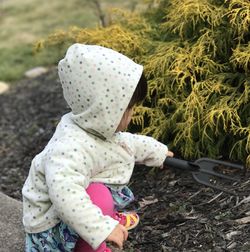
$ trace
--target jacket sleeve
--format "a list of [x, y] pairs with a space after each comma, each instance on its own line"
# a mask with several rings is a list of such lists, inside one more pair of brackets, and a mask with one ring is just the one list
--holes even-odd
[[148, 166], [161, 166], [163, 163], [166, 157], [168, 151], [168, 147], [151, 137], [142, 135], [133, 134], [126, 132], [122, 132], [124, 133], [120, 133], [128, 146], [129, 146], [133, 153], [135, 157], [135, 162], [139, 164], [144, 164]]
[[93, 161], [90, 155], [82, 151], [82, 146], [76, 146], [75, 141], [73, 147], [71, 143], [60, 143], [52, 149], [47, 152], [47, 155], [44, 161], [45, 169], [45, 174], [50, 198], [61, 220], [74, 229], [79, 235], [83, 239], [91, 245], [95, 250], [106, 239], [118, 223], [117, 221], [108, 216], [104, 216], [101, 211], [100, 208], [93, 204], [85, 189], [88, 187], [90, 175], [93, 167]]

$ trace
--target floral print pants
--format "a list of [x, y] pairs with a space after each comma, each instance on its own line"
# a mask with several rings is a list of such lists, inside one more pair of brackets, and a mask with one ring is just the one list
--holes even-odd
[[64, 223], [62, 222], [61, 222], [54, 227], [46, 231], [35, 234], [26, 234], [26, 248], [25, 252], [70, 252], [74, 251], [75, 245], [79, 237], [73, 230]]

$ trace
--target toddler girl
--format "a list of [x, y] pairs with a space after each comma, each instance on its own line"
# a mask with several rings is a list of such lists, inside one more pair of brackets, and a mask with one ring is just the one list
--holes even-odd
[[[143, 67], [137, 64], [125, 56], [113, 50], [99, 46], [78, 44], [74, 44], [68, 50], [64, 59], [59, 62], [58, 71], [65, 99], [72, 111], [62, 117], [53, 136], [43, 151], [33, 159], [28, 177], [23, 188], [23, 221], [26, 233], [26, 251], [70, 251], [99, 252], [110, 251], [106, 246], [105, 240], [112, 242], [121, 248], [128, 235], [129, 224], [127, 228], [122, 221], [123, 216], [116, 213], [115, 208], [124, 206], [133, 199], [132, 193], [127, 186], [133, 171], [135, 163], [144, 164], [148, 166], [161, 166], [167, 155], [173, 155], [166, 146], [150, 137], [123, 132], [126, 128], [130, 121], [134, 105], [140, 102], [145, 98], [147, 91], [147, 83], [143, 73]], [[136, 222], [137, 215], [131, 213], [131, 217]]]

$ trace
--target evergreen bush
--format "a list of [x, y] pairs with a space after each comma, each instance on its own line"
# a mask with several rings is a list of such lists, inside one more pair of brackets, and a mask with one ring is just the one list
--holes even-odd
[[166, 143], [170, 143], [170, 148], [185, 158], [194, 159], [203, 156], [228, 159], [245, 163], [250, 167], [250, 42], [250, 2], [246, 0], [147, 0], [148, 8], [142, 13], [131, 13], [118, 10], [114, 11], [110, 25], [104, 28], [100, 27], [93, 29], [72, 28], [68, 31], [62, 31], [52, 35], [37, 44], [37, 50], [50, 46], [56, 46], [71, 42], [76, 42], [106, 46], [125, 54], [145, 66], [145, 73], [149, 81], [149, 93], [145, 103], [137, 107], [133, 119], [133, 123], [140, 126], [141, 132], [152, 136]]

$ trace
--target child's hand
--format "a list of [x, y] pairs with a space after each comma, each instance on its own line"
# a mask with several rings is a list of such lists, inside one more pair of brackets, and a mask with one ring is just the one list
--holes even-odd
[[[170, 151], [168, 151], [166, 155], [168, 157], [173, 157], [174, 155], [174, 153]], [[164, 167], [163, 163], [160, 167], [160, 169], [163, 169]]]
[[128, 236], [128, 232], [125, 227], [119, 224], [115, 227], [115, 228], [107, 238], [107, 241], [109, 241], [114, 243], [120, 248], [118, 249], [122, 249], [124, 241], [127, 240]]
[[170, 151], [168, 151], [166, 156], [169, 157], [173, 157], [174, 155], [174, 153]]

